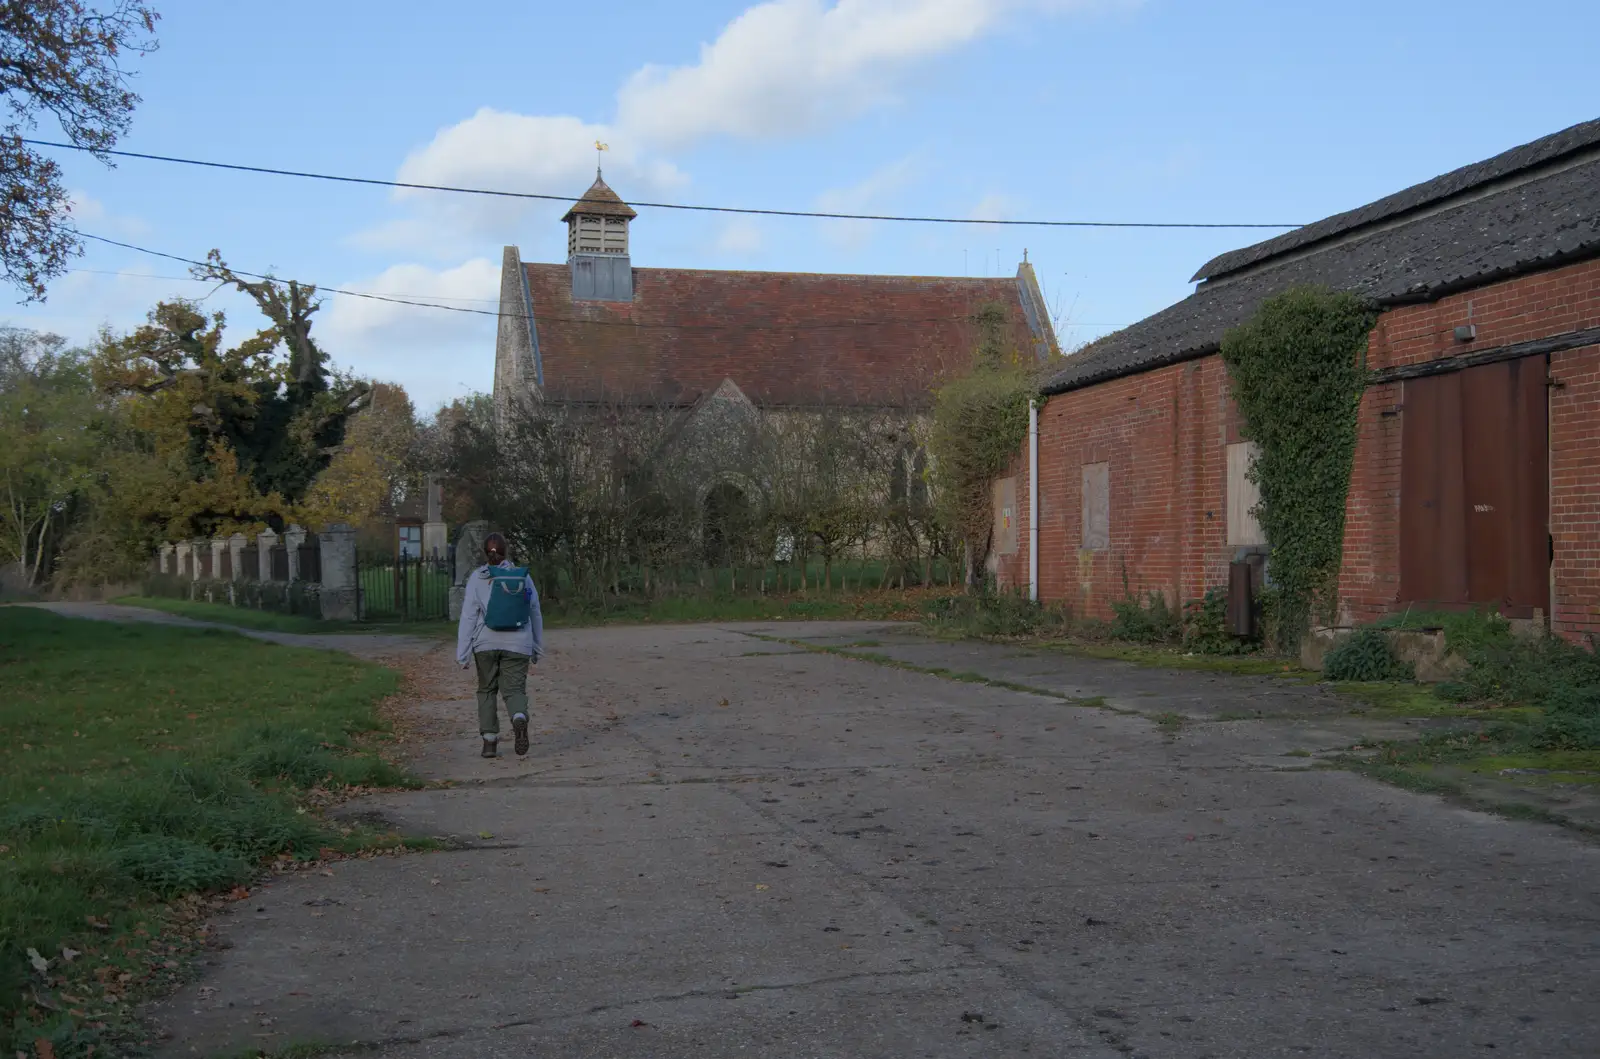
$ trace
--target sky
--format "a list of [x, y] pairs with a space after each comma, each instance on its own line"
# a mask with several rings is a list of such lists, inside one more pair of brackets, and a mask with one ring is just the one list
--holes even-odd
[[[158, 0], [160, 50], [128, 62], [142, 100], [122, 149], [296, 170], [577, 196], [591, 183], [600, 139], [607, 182], [626, 199], [749, 207], [970, 218], [1306, 224], [1600, 114], [1591, 43], [1600, 36], [1600, 5], [1590, 0], [1346, 0], [1340, 3], [1263, 0], [692, 0], [590, 4], [481, 0], [449, 6], [405, 0], [276, 0], [271, 5]], [[50, 152], [62, 161], [80, 230], [191, 259], [217, 248], [232, 267], [320, 284], [494, 311], [503, 246], [518, 245], [525, 261], [565, 259], [564, 205], [313, 182], [122, 159], [112, 169], [81, 153]], [[1189, 294], [1191, 274], [1212, 255], [1269, 237], [1273, 231], [1074, 229], [760, 218], [642, 209], [630, 236], [634, 266], [934, 275], [1012, 275], [1026, 250], [1068, 348], [1127, 325]], [[493, 316], [329, 296], [312, 332], [339, 365], [359, 375], [404, 384], [421, 411], [493, 384]], [[236, 341], [260, 327], [257, 311], [237, 294], [190, 280], [178, 263], [92, 242], [41, 304], [11, 306], [0, 319], [83, 341], [137, 327], [158, 301], [184, 296], [225, 312]]]

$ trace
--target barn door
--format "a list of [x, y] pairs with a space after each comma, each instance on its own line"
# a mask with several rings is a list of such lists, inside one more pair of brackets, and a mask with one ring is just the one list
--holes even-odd
[[1401, 500], [1401, 603], [1427, 606], [1493, 605], [1509, 617], [1530, 617], [1536, 609], [1547, 614], [1549, 584], [1547, 362], [1541, 355], [1406, 381], [1403, 400]]

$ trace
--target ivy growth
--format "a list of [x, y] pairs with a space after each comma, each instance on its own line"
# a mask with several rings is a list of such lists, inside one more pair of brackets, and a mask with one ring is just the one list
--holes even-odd
[[1226, 333], [1220, 351], [1229, 372], [1233, 396], [1245, 422], [1244, 435], [1259, 446], [1249, 477], [1260, 487], [1261, 501], [1257, 515], [1270, 547], [1270, 575], [1279, 592], [1275, 636], [1279, 649], [1294, 650], [1309, 625], [1314, 605], [1331, 609], [1343, 547], [1344, 513], [1357, 438], [1358, 406], [1368, 378], [1363, 351], [1377, 314], [1355, 295], [1302, 286], [1265, 300], [1251, 321]]
[[956, 529], [966, 544], [970, 581], [988, 553], [991, 525], [991, 484], [1019, 451], [1027, 435], [1029, 400], [1037, 393], [1036, 363], [1030, 365], [1008, 341], [1006, 311], [999, 305], [985, 305], [972, 317], [978, 333], [971, 373], [943, 384], [936, 393], [929, 443], [938, 498], [945, 521]]

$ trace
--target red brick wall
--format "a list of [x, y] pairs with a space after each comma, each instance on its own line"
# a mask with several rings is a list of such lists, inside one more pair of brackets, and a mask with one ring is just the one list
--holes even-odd
[[[1123, 567], [1133, 591], [1160, 590], [1175, 604], [1223, 584], [1234, 550], [1226, 545], [1225, 445], [1238, 437], [1221, 358], [1214, 356], [1052, 397], [1040, 412], [1040, 596], [1047, 601], [1068, 601], [1080, 615], [1107, 616], [1110, 601], [1123, 595]], [[1369, 364], [1378, 370], [1600, 325], [1600, 260], [1510, 280], [1430, 303], [1394, 309], [1382, 314], [1369, 345]], [[1600, 346], [1558, 353], [1552, 358], [1550, 412], [1551, 462], [1551, 530], [1554, 540], [1552, 623], [1569, 638], [1600, 631]], [[1363, 398], [1349, 500], [1340, 594], [1341, 618], [1366, 621], [1394, 607], [1399, 589], [1399, 510], [1402, 383], [1371, 387]], [[1111, 548], [1098, 552], [1081, 552], [1081, 467], [1101, 460], [1110, 463]], [[1026, 452], [1016, 460], [1021, 528], [1018, 552], [1000, 563], [1001, 583], [1026, 589], [1029, 527]], [[1478, 332], [1470, 346], [1453, 340], [1453, 328], [1471, 322]]]
[[[1382, 314], [1369, 343], [1369, 364], [1376, 369], [1430, 361], [1448, 356], [1600, 326], [1600, 261], [1590, 261], [1501, 282], [1433, 302], [1394, 309]], [[1550, 399], [1551, 533], [1554, 539], [1552, 627], [1569, 638], [1600, 631], [1600, 347], [1555, 353], [1550, 376], [1564, 386], [1552, 389]], [[1368, 620], [1395, 607], [1399, 586], [1399, 504], [1401, 461], [1401, 415], [1394, 413], [1404, 401], [1403, 383], [1370, 388], [1363, 401], [1358, 448], [1348, 504], [1344, 563], [1340, 582], [1341, 615], [1348, 621]], [[1478, 335], [1470, 344], [1455, 341], [1453, 328], [1471, 323]]]
[[[1213, 357], [1164, 368], [1051, 398], [1040, 411], [1040, 595], [1043, 600], [1069, 603], [1079, 615], [1108, 617], [1110, 601], [1123, 597], [1125, 570], [1128, 589], [1138, 595], [1159, 590], [1174, 606], [1202, 594], [1206, 586], [1223, 583], [1232, 550], [1225, 546], [1224, 452], [1231, 412], [1220, 358]], [[1110, 548], [1096, 551], [1082, 550], [1082, 467], [1101, 462], [1109, 463]], [[1025, 452], [1013, 466], [1019, 480], [1020, 536], [1018, 554], [1000, 561], [1001, 584], [1026, 588], [1029, 495]]]

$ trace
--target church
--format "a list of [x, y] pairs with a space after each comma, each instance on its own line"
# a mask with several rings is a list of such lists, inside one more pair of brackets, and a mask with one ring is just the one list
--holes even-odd
[[885, 550], [894, 537], [901, 552], [922, 554], [932, 531], [917, 521], [931, 518], [926, 432], [935, 388], [970, 369], [980, 339], [1002, 345], [1016, 359], [1046, 361], [1058, 348], [1036, 277], [1025, 259], [1012, 278], [855, 275], [634, 267], [630, 227], [638, 214], [597, 175], [594, 184], [565, 214], [568, 254], [565, 263], [525, 262], [516, 246], [504, 248], [494, 386], [495, 418], [508, 438], [531, 422], [585, 424], [584, 457], [565, 456], [543, 435], [522, 435], [513, 449], [544, 449], [534, 475], [567, 481], [557, 464], [592, 477], [625, 465], [630, 486], [650, 497], [627, 509], [677, 512], [676, 530], [628, 531], [669, 541], [693, 540], [720, 563], [745, 556], [800, 554], [814, 542], [829, 555], [828, 532]]
[[546, 402], [667, 406], [688, 411], [714, 398], [767, 412], [830, 408], [918, 411], [927, 407], [931, 392], [944, 378], [966, 372], [979, 336], [974, 318], [984, 308], [1002, 309], [1014, 347], [1044, 361], [1057, 346], [1035, 273], [1025, 260], [1011, 278], [857, 275], [634, 267], [631, 258], [631, 225], [638, 215], [597, 173], [595, 182], [562, 218], [569, 231], [565, 263], [525, 262], [517, 246], [504, 247], [494, 381], [496, 408], [529, 397]]

